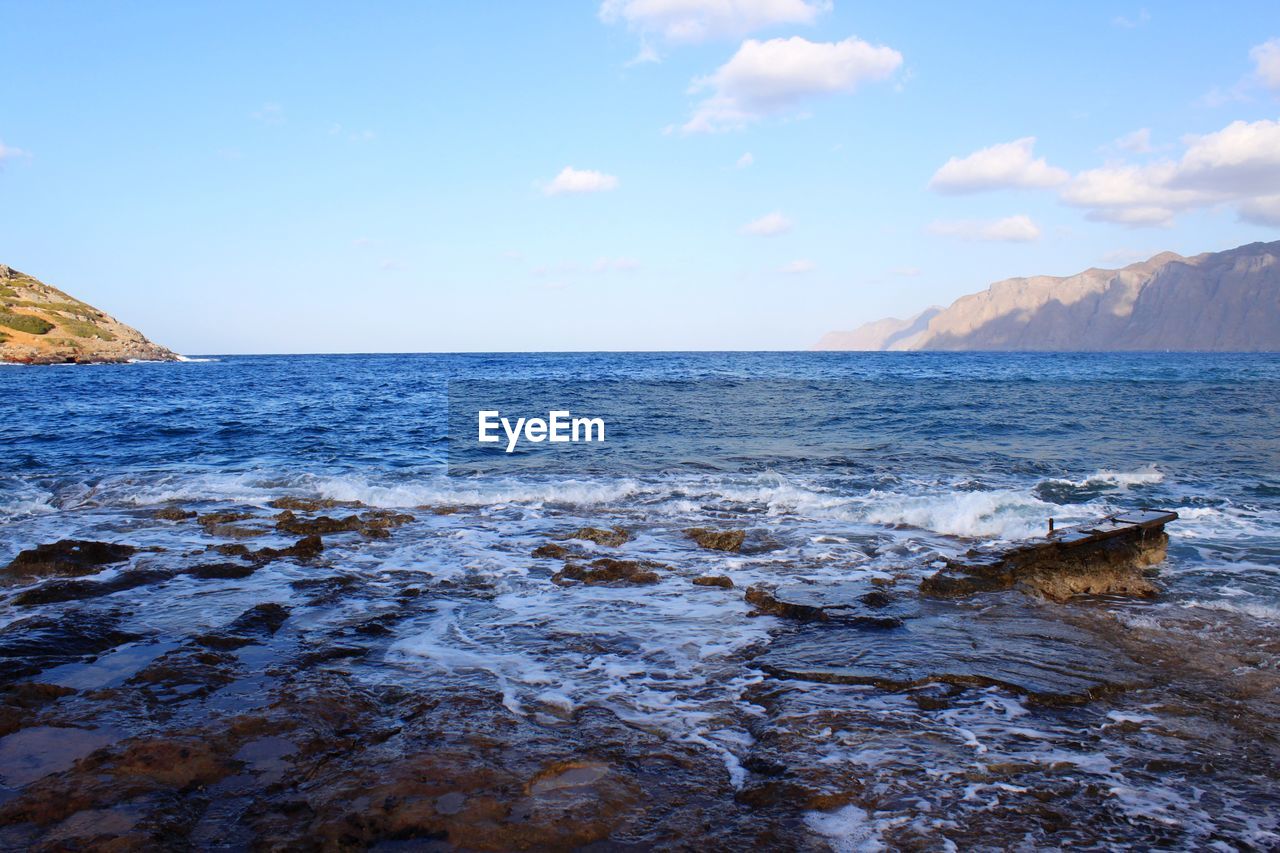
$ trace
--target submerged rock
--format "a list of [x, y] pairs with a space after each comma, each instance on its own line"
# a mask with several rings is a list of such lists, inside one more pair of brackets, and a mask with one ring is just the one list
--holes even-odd
[[1044, 618], [1026, 607], [1006, 604], [979, 609], [936, 602], [928, 612], [890, 631], [810, 631], [780, 638], [755, 663], [775, 677], [831, 683], [867, 684], [897, 691], [935, 682], [962, 686], [1000, 686], [1046, 702], [1083, 702], [1114, 690], [1137, 686], [1147, 681], [1141, 669], [1132, 659], [1094, 634], [1052, 618]]
[[342, 507], [358, 508], [365, 505], [359, 501], [342, 501], [320, 498], [305, 498], [293, 496], [286, 496], [269, 501], [268, 506], [277, 509], [311, 512]]
[[972, 550], [964, 559], [947, 561], [947, 567], [922, 581], [920, 591], [933, 596], [952, 597], [1017, 587], [1052, 600], [1063, 600], [1081, 594], [1153, 597], [1159, 590], [1146, 575], [1146, 570], [1164, 560], [1169, 540], [1163, 525], [1177, 518], [1177, 513], [1148, 510], [1117, 514], [1097, 523], [1063, 529], [1045, 538], [1007, 550]]
[[740, 550], [745, 539], [745, 531], [740, 530], [717, 531], [706, 528], [697, 527], [685, 529], [684, 533], [701, 547], [711, 550], [730, 552], [736, 552]]
[[896, 599], [867, 583], [851, 582], [842, 584], [820, 585], [793, 585], [777, 587], [761, 584], [753, 585], [746, 590], [745, 600], [756, 607], [758, 612], [801, 621], [838, 622], [864, 627], [883, 628], [897, 627], [906, 619], [917, 614], [918, 608], [913, 600]]
[[608, 558], [599, 558], [586, 566], [572, 563], [566, 564], [564, 568], [552, 576], [551, 581], [564, 586], [571, 581], [578, 581], [588, 585], [606, 585], [627, 584], [644, 585], [657, 583], [660, 579], [655, 569], [666, 569], [670, 567], [651, 561], [623, 560]]
[[57, 618], [33, 617], [16, 621], [0, 629], [0, 679], [12, 679], [33, 675], [51, 667], [76, 661], [86, 656], [99, 653], [125, 643], [140, 639], [140, 635], [119, 629], [115, 618], [73, 610], [62, 612]]
[[13, 604], [20, 606], [29, 606], [95, 598], [153, 583], [165, 581], [173, 577], [171, 572], [152, 569], [142, 569], [122, 573], [107, 581], [85, 580], [52, 580], [34, 588], [25, 590], [13, 598]]
[[359, 531], [364, 523], [357, 514], [337, 519], [324, 515], [309, 519], [297, 517], [291, 510], [285, 510], [275, 517], [276, 527], [280, 531], [296, 535], [307, 536]]
[[618, 547], [631, 540], [632, 536], [629, 530], [618, 527], [607, 530], [591, 527], [583, 527], [570, 534], [567, 538], [588, 541], [607, 547]]
[[126, 561], [136, 553], [136, 548], [123, 544], [81, 540], [62, 540], [51, 544], [41, 544], [18, 554], [0, 574], [13, 578], [32, 578], [50, 576], [73, 577], [96, 573], [104, 566]]

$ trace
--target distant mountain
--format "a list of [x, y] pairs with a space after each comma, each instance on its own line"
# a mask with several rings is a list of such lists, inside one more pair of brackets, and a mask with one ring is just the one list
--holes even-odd
[[1185, 258], [1169, 251], [1117, 270], [1090, 269], [1069, 277], [1040, 276], [1002, 280], [981, 292], [961, 297], [945, 309], [933, 307], [907, 320], [888, 319], [870, 323], [852, 331], [827, 333], [815, 348], [837, 350], [1112, 351], [1280, 351], [1280, 243], [1252, 243], [1230, 250]]
[[133, 360], [178, 360], [178, 355], [151, 342], [139, 332], [89, 305], [10, 267], [0, 265], [0, 362], [14, 362], [31, 364], [123, 362]]

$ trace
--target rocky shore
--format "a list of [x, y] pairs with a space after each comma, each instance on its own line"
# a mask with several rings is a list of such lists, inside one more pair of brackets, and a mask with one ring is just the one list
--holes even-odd
[[[1145, 757], [1126, 771], [1154, 786], [1191, 773], [1221, 796], [1249, 796], [1237, 780], [1275, 772], [1266, 718], [1240, 709], [1266, 691], [1258, 681], [1221, 679], [1247, 650], [1200, 670], [1183, 660], [1178, 691], [1169, 692], [1171, 649], [1128, 636], [1086, 596], [1057, 604], [1030, 586], [977, 589], [961, 597], [923, 594], [910, 571], [839, 586], [734, 584], [746, 559], [771, 553], [768, 531], [758, 528], [639, 529], [621, 519], [569, 525], [525, 551], [535, 580], [570, 604], [669, 587], [714, 619], [770, 621], [769, 641], [728, 653], [722, 664], [738, 675], [706, 679], [699, 692], [739, 692], [737, 704], [707, 704], [697, 731], [744, 732], [725, 742], [632, 719], [605, 702], [573, 703], [551, 691], [523, 699], [481, 662], [434, 645], [437, 667], [414, 666], [404, 655], [406, 638], [438, 642], [443, 618], [465, 601], [484, 607], [504, 594], [480, 574], [460, 579], [359, 562], [362, 551], [454, 534], [475, 507], [431, 506], [390, 510], [319, 498], [283, 497], [266, 506], [160, 507], [122, 521], [120, 541], [67, 540], [30, 545], [0, 570], [0, 594], [10, 618], [0, 632], [0, 847], [7, 849], [373, 849], [504, 850], [589, 849], [827, 849], [869, 838], [871, 815], [887, 815], [875, 831], [880, 844], [924, 850], [941, 830], [957, 844], [1012, 843], [1028, 834], [1047, 842], [1177, 843], [1187, 832], [1155, 820], [1082, 826], [1079, 814], [1113, 815], [1112, 795], [1076, 772], [1068, 757], [1016, 759], [976, 717], [988, 705], [1017, 710], [1018, 726], [1069, 729], [1089, 750], [1132, 739]], [[550, 636], [558, 652], [627, 663], [650, 680], [670, 677], [644, 637], [620, 637], [601, 627]], [[150, 630], [147, 608], [218, 598], [227, 616], [214, 623]], [[1190, 730], [1154, 732], [1133, 722], [1161, 702]], [[939, 734], [957, 717], [982, 749]], [[656, 535], [689, 550], [685, 558], [654, 545]], [[856, 774], [838, 756], [870, 761]], [[927, 794], [937, 805], [922, 811], [909, 805]], [[1110, 549], [1100, 565], [1113, 572], [1119, 560]], [[1196, 679], [1212, 680], [1214, 692], [1192, 690]], [[473, 634], [481, 624], [448, 623]]]

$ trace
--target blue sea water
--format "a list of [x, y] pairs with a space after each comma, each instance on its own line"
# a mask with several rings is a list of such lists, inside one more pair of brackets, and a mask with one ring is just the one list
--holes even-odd
[[[419, 519], [385, 542], [333, 543], [325, 555], [337, 565], [367, 573], [414, 572], [450, 590], [482, 585], [486, 594], [443, 593], [431, 618], [403, 625], [365, 677], [410, 679], [425, 672], [488, 679], [515, 714], [545, 714], [600, 703], [630, 721], [706, 745], [740, 785], [752, 690], [762, 678], [741, 657], [779, 630], [771, 619], [743, 619], [749, 607], [689, 597], [688, 579], [704, 571], [730, 571], [737, 583], [912, 577], [971, 547], [1040, 535], [1051, 517], [1063, 525], [1142, 505], [1178, 511], [1157, 602], [1115, 602], [1111, 612], [1123, 630], [1229, 649], [1274, 641], [1280, 618], [1280, 356], [1250, 354], [598, 353], [213, 357], [185, 363], [0, 369], [0, 563], [36, 543], [71, 537], [133, 542], [162, 549], [170, 560], [217, 542], [210, 530], [153, 521], [159, 507], [259, 512], [282, 495], [323, 498], [415, 512]], [[986, 760], [1065, 762], [1106, 790], [1126, 820], [1181, 827], [1180, 844], [1223, 838], [1264, 845], [1276, 840], [1273, 802], [1240, 777], [1221, 781], [1220, 802], [1203, 802], [1194, 783], [1138, 782], [1148, 743], [1081, 736], [1081, 719], [1038, 719], [1014, 698], [985, 696], [971, 707], [931, 721], [939, 738], [980, 739]], [[569, 398], [604, 409], [617, 427], [606, 455], [504, 457], [466, 443], [476, 395], [509, 393], [520, 388], [529, 416]], [[528, 556], [539, 543], [587, 524], [634, 530], [627, 554], [678, 566], [683, 581], [643, 590], [598, 589], [568, 598]], [[256, 595], [289, 596], [290, 568], [255, 574], [253, 585], [189, 597], [179, 587], [129, 593], [158, 604], [133, 617], [159, 637], [226, 621]], [[689, 526], [744, 527], [768, 547], [731, 557], [689, 550], [679, 531]], [[1094, 734], [1126, 721], [1162, 714], [1149, 704], [1102, 711]], [[861, 697], [860, 712], [888, 726], [905, 713], [889, 699]], [[835, 739], [814, 763], [871, 770]], [[604, 650], [590, 659], [563, 649], [563, 636], [594, 635]], [[879, 748], [903, 762], [920, 760], [911, 736]], [[1269, 652], [1251, 664], [1273, 685], [1277, 664]], [[0, 628], [30, 612], [0, 603]], [[884, 806], [884, 826], [902, 827], [903, 814]], [[828, 835], [830, 815], [816, 818], [815, 832]], [[328, 611], [313, 616], [317, 626], [342, 618]], [[915, 798], [951, 796], [917, 786]], [[852, 831], [868, 832], [859, 811]], [[262, 542], [288, 544], [268, 530]]]

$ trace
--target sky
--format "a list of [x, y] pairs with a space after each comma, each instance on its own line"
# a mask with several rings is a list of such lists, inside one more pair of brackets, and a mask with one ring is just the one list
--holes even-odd
[[1280, 8], [1274, 1], [1213, 4], [857, 3], [841, 0], [588, 0], [577, 2], [0, 2], [6, 57], [0, 72], [0, 261], [62, 288], [183, 353], [807, 349], [825, 332], [946, 303], [1001, 278], [1120, 266], [1169, 249], [1187, 255], [1280, 238]]

